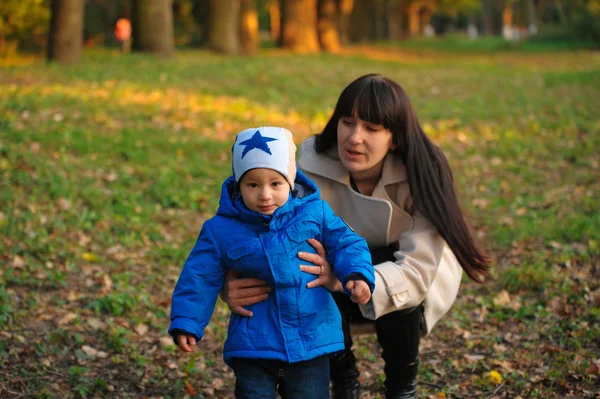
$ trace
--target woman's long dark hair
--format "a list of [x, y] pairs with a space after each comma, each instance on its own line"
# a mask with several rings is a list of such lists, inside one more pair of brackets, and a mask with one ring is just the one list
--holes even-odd
[[361, 119], [376, 124], [380, 124], [391, 131], [397, 148], [393, 152], [401, 158], [405, 165], [412, 199], [417, 210], [433, 223], [452, 250], [462, 267], [473, 280], [482, 283], [489, 272], [489, 259], [476, 247], [459, 205], [454, 186], [453, 176], [447, 159], [443, 153], [425, 134], [419, 123], [408, 97], [399, 84], [378, 74], [370, 74], [359, 78], [344, 89], [339, 98], [333, 114], [321, 134], [317, 135], [315, 148], [318, 153], [323, 153], [332, 148], [337, 142], [337, 127], [339, 118], [355, 115]]

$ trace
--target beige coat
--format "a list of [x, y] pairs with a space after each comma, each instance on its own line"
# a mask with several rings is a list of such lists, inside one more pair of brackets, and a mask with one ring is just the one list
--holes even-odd
[[418, 212], [414, 211], [405, 167], [399, 158], [388, 154], [385, 159], [381, 179], [370, 197], [354, 191], [350, 186], [349, 173], [337, 158], [337, 151], [331, 151], [327, 154], [317, 154], [314, 149], [315, 137], [311, 137], [302, 143], [299, 150], [298, 167], [317, 184], [321, 192], [321, 198], [328, 202], [336, 214], [344, 219], [356, 232], [367, 240], [370, 248], [396, 246], [399, 250], [394, 253], [396, 260], [375, 265], [376, 286], [371, 302], [361, 307], [362, 314], [369, 319], [375, 319], [392, 311], [414, 307], [424, 302], [427, 335], [440, 318], [447, 313], [456, 298], [462, 277], [462, 268], [446, 243], [432, 224]]

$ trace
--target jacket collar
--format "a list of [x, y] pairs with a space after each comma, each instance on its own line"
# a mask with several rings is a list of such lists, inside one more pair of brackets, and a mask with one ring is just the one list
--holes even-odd
[[[350, 174], [340, 161], [337, 152], [337, 147], [332, 148], [323, 154], [316, 153], [314, 146], [316, 137], [314, 136], [304, 141], [301, 145], [299, 150], [298, 167], [304, 171], [350, 186]], [[381, 180], [384, 186], [395, 184], [407, 180], [406, 169], [401, 159], [390, 152], [385, 156]]]

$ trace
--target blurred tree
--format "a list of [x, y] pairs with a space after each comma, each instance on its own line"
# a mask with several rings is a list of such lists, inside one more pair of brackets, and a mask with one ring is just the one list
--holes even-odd
[[318, 15], [317, 4], [317, 0], [281, 0], [282, 23], [281, 28], [281, 47], [298, 52], [307, 53], [319, 51], [320, 47], [317, 35], [317, 19]]
[[370, 9], [370, 36], [371, 40], [383, 40], [387, 38], [387, 26], [388, 22], [387, 11], [388, 0], [373, 0]]
[[354, 0], [354, 3], [350, 17], [348, 36], [351, 42], [356, 42], [367, 41], [369, 38], [369, 26], [370, 28], [369, 20], [370, 10], [371, 4], [370, 0]]
[[335, 52], [339, 50], [340, 46], [339, 24], [340, 16], [340, 11], [338, 5], [338, 0], [318, 0], [318, 36], [320, 45], [323, 50], [330, 52]]
[[2, 0], [0, 3], [0, 53], [6, 52], [8, 45], [15, 51], [20, 43], [25, 42], [33, 36], [46, 37], [48, 30], [48, 22], [50, 18], [50, 13], [49, 0]]
[[439, 22], [436, 25], [436, 32], [439, 33], [461, 29], [466, 29], [468, 24], [474, 24], [476, 17], [482, 12], [482, 4], [481, 0], [437, 0], [438, 4], [438, 7], [436, 11], [436, 20]]
[[351, 16], [354, 5], [354, 0], [338, 0], [340, 16], [339, 23], [339, 30], [340, 40], [341, 44], [348, 44], [350, 41], [349, 37], [350, 21]]
[[209, 48], [215, 51], [230, 54], [236, 54], [240, 52], [241, 43], [240, 42], [240, 22], [241, 0], [231, 0], [227, 1], [219, 0], [210, 0], [208, 43]]
[[241, 0], [240, 21], [240, 33], [241, 51], [245, 54], [253, 54], [258, 50], [259, 44], [259, 29], [258, 16], [257, 14], [255, 0]]
[[206, 21], [200, 21], [195, 14], [195, 9], [204, 6], [206, 9], [206, 1], [190, 0], [173, 0], [173, 8], [174, 34], [175, 46], [199, 45], [202, 44], [203, 36], [202, 23], [206, 23]]
[[403, 10], [405, 5], [403, 0], [389, 0], [387, 5], [388, 23], [388, 28], [387, 35], [390, 40], [398, 40], [404, 36], [404, 14]]
[[269, 18], [270, 35], [272, 40], [279, 45], [281, 44], [281, 9], [279, 0], [270, 0], [266, 5], [266, 9], [268, 10]]
[[169, 57], [173, 56], [174, 44], [173, 15], [172, 0], [132, 0], [133, 49], [138, 51], [149, 52], [164, 57]]
[[481, 0], [437, 0], [438, 4], [437, 12], [455, 16], [460, 13], [469, 14], [479, 12], [482, 8]]
[[502, 0], [482, 0], [481, 8], [482, 10], [482, 17], [483, 33], [488, 36], [493, 35], [500, 33], [501, 20], [500, 18], [502, 6]]
[[529, 19], [528, 29], [530, 34], [536, 34], [538, 30], [537, 25], [537, 14], [535, 5], [534, 0], [525, 0], [526, 2], [528, 21]]
[[80, 61], [82, 52], [83, 40], [84, 2], [80, 0], [51, 0], [51, 17], [47, 57], [49, 61], [55, 61], [63, 63], [76, 63]]

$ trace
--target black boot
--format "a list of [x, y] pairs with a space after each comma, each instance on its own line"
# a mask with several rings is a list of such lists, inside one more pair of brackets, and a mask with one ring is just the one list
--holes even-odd
[[332, 399], [358, 399], [360, 396], [359, 373], [356, 364], [356, 359], [352, 351], [353, 342], [350, 332], [350, 323], [352, 316], [353, 304], [358, 312], [358, 307], [350, 301], [346, 294], [339, 293], [334, 293], [333, 296], [340, 311], [342, 318], [342, 328], [344, 335], [344, 343], [345, 349], [330, 356], [330, 376], [332, 383]]
[[386, 399], [417, 399], [417, 379], [419, 359], [419, 347], [421, 332], [423, 328], [423, 304], [405, 311], [392, 312], [376, 320], [376, 327], [378, 340], [383, 350], [382, 357], [385, 362], [384, 370], [386, 375], [385, 385]]
[[360, 396], [360, 388], [358, 380], [359, 376], [359, 373], [356, 366], [356, 359], [351, 349], [348, 349], [335, 354], [330, 357], [330, 371], [332, 383], [332, 399], [358, 399]]

